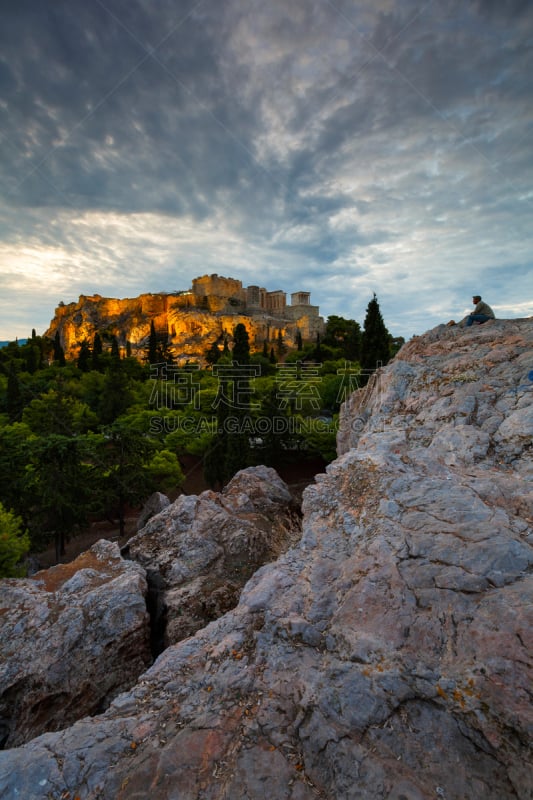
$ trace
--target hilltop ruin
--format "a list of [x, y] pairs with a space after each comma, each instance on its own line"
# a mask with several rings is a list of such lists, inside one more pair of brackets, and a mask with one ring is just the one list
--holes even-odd
[[245, 324], [248, 334], [252, 351], [262, 349], [264, 342], [275, 344], [280, 334], [287, 347], [294, 348], [298, 332], [304, 341], [315, 341], [317, 334], [323, 334], [325, 326], [318, 307], [310, 304], [310, 291], [297, 291], [292, 293], [288, 305], [286, 292], [279, 290], [270, 291], [257, 285], [244, 286], [240, 280], [212, 274], [194, 278], [190, 290], [143, 294], [135, 298], [116, 299], [104, 297], [98, 294], [80, 296], [78, 301], [67, 304], [60, 303], [45, 335], [53, 339], [57, 331], [67, 359], [76, 358], [83, 339], [91, 343], [97, 331], [105, 341], [115, 336], [120, 349], [140, 358], [144, 357], [152, 321], [159, 337], [167, 339], [170, 351], [179, 363], [191, 360], [203, 360], [206, 349], [214, 342], [230, 337], [237, 323]]

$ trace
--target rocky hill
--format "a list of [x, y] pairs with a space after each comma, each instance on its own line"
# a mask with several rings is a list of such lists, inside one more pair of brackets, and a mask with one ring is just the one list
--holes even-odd
[[[491, 322], [469, 329], [439, 327], [405, 345], [395, 360], [352, 397], [343, 412], [337, 460], [305, 491], [301, 538], [291, 549], [257, 571], [245, 585], [237, 606], [190, 637], [168, 647], [131, 688], [117, 697], [103, 714], [84, 718], [62, 731], [46, 733], [17, 748], [0, 752], [0, 794], [3, 798], [160, 799], [217, 799], [359, 800], [531, 800], [533, 788], [532, 746], [533, 516], [533, 319]], [[172, 570], [169, 541], [159, 552]]]
[[115, 337], [121, 350], [141, 358], [145, 358], [152, 322], [158, 336], [168, 344], [170, 351], [178, 363], [194, 360], [202, 361], [206, 350], [216, 341], [222, 342], [226, 334], [230, 339], [236, 324], [243, 323], [247, 330], [252, 350], [261, 350], [265, 341], [275, 348], [278, 334], [282, 335], [285, 345], [294, 347], [298, 331], [303, 340], [314, 341], [317, 333], [323, 333], [324, 323], [317, 307], [309, 305], [309, 293], [299, 292], [291, 296], [294, 302], [287, 306], [284, 291], [269, 292], [256, 286], [244, 288], [239, 280], [212, 275], [194, 279], [192, 289], [173, 293], [145, 294], [135, 298], [116, 299], [103, 297], [98, 294], [89, 296], [81, 295], [78, 301], [58, 306], [45, 336], [53, 339], [58, 332], [67, 359], [74, 359], [78, 354], [80, 345], [85, 339], [91, 346], [96, 333], [100, 334], [105, 348], [109, 347], [111, 337]]

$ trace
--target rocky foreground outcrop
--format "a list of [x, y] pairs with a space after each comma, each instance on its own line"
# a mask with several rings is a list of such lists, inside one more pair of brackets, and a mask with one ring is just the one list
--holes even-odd
[[153, 596], [155, 625], [160, 625], [159, 637], [165, 647], [191, 635], [236, 605], [244, 583], [262, 564], [274, 560], [301, 537], [300, 521], [292, 504], [291, 496], [287, 486], [273, 469], [261, 466], [241, 470], [220, 493], [205, 491], [199, 495], [183, 495], [152, 518], [138, 534], [128, 541], [124, 552], [146, 569]]
[[470, 329], [440, 327], [406, 345], [397, 358], [348, 402], [339, 435], [340, 456], [304, 495], [303, 537], [297, 546], [256, 572], [246, 585], [237, 607], [185, 640], [168, 648], [132, 689], [116, 698], [104, 715], [83, 719], [64, 731], [42, 735], [23, 747], [0, 753], [0, 793], [3, 798], [106, 798], [120, 800], [258, 799], [399, 800], [531, 800], [533, 789], [532, 748], [532, 645], [533, 615], [532, 544], [533, 320], [496, 321]]
[[15, 747], [46, 731], [65, 728], [84, 715], [98, 713], [108, 706], [111, 700], [130, 685], [153, 662], [150, 648], [149, 621], [145, 600], [147, 589], [144, 570], [136, 564], [122, 560], [117, 544], [101, 540], [71, 563], [57, 566], [22, 580], [0, 580], [0, 720], [4, 747]]

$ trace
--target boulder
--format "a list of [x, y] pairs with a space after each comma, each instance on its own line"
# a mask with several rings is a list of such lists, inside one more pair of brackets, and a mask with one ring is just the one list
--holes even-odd
[[3, 746], [15, 747], [45, 732], [64, 728], [83, 716], [101, 712], [118, 693], [129, 687], [150, 664], [149, 627], [145, 598], [147, 588], [143, 570], [139, 565], [122, 560], [116, 544], [102, 540], [72, 562], [38, 572], [28, 579], [8, 579], [0, 581], [0, 716]]
[[167, 646], [189, 636], [236, 605], [243, 585], [261, 565], [276, 558], [298, 540], [301, 534], [300, 521], [293, 508], [291, 496], [286, 485], [272, 468], [260, 466], [245, 469], [237, 473], [221, 493], [206, 491], [199, 495], [183, 495], [150, 519], [143, 529], [129, 541], [122, 551], [146, 569], [156, 611], [155, 617], [164, 628], [161, 645]]
[[144, 504], [137, 521], [137, 531], [141, 530], [151, 518], [159, 513], [170, 504], [169, 498], [165, 495], [159, 492], [154, 492]]
[[[533, 406], [533, 382], [529, 377], [533, 345], [533, 320], [496, 321], [470, 330], [443, 326], [409, 342], [395, 359], [345, 405], [339, 437], [339, 457], [304, 493], [302, 539], [275, 561], [264, 565], [246, 583], [237, 606], [193, 635], [166, 649], [132, 689], [117, 697], [101, 716], [83, 719], [65, 730], [40, 736], [23, 747], [0, 754], [0, 794], [6, 798], [78, 797], [82, 800], [190, 799], [229, 800], [235, 798], [399, 800], [403, 799], [531, 800], [533, 721], [531, 700], [533, 632], [531, 441], [524, 436]], [[194, 519], [190, 508], [179, 506], [162, 511], [169, 537], [181, 514], [185, 533]], [[203, 500], [220, 522], [222, 501], [206, 496]], [[192, 566], [201, 556], [199, 547], [190, 556]], [[221, 556], [213, 545], [213, 563]], [[186, 554], [178, 565], [185, 572]], [[506, 424], [518, 409], [526, 410]]]

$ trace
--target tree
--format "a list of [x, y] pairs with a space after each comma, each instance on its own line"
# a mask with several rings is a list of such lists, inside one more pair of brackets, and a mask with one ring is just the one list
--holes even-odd
[[233, 334], [234, 345], [232, 353], [233, 361], [238, 363], [240, 365], [249, 364], [250, 354], [249, 338], [247, 330], [243, 323], [239, 323], [235, 328]]
[[282, 357], [286, 351], [286, 347], [284, 341], [283, 334], [281, 329], [279, 328], [277, 338], [277, 352], [278, 358]]
[[85, 338], [81, 343], [78, 355], [77, 364], [78, 368], [83, 372], [88, 372], [90, 368], [91, 364], [91, 352], [90, 347], [88, 342]]
[[8, 366], [7, 385], [7, 394], [6, 401], [8, 417], [10, 422], [15, 422], [20, 420], [22, 415], [23, 403], [20, 385], [14, 362], [10, 361]]
[[154, 321], [152, 320], [150, 325], [149, 342], [148, 340], [147, 360], [150, 365], [158, 363], [159, 359], [158, 352], [158, 346], [157, 337], [155, 329]]
[[31, 401], [23, 412], [22, 419], [35, 434], [42, 436], [46, 436], [53, 433], [62, 435], [71, 436], [83, 433], [96, 426], [99, 421], [88, 405], [66, 394], [63, 387], [60, 383], [57, 389], [52, 389]]
[[147, 498], [154, 489], [154, 485], [146, 468], [154, 449], [154, 444], [145, 435], [120, 421], [106, 428], [100, 445], [97, 475], [99, 482], [99, 494], [103, 508], [109, 513], [118, 514], [120, 536], [124, 536], [125, 526], [125, 515], [127, 506], [138, 504]]
[[300, 352], [303, 348], [302, 336], [301, 335], [300, 329], [297, 329], [295, 340], [296, 348]]
[[[250, 412], [249, 404], [250, 396], [250, 382], [245, 369], [242, 374], [238, 373], [233, 382], [233, 390], [231, 395], [236, 402], [231, 411], [234, 418], [233, 429], [227, 436], [227, 445], [225, 457], [225, 479], [229, 479], [241, 469], [249, 465], [250, 461], [248, 424]], [[232, 354], [233, 362], [236, 368], [248, 365], [250, 361], [250, 350], [248, 333], [244, 324], [240, 323], [235, 327], [233, 335], [234, 343]]]
[[0, 500], [6, 508], [12, 509], [25, 520], [26, 524], [28, 519], [31, 515], [30, 498], [28, 492], [26, 466], [30, 459], [30, 442], [33, 437], [32, 433], [27, 425], [19, 422], [0, 428]]
[[120, 358], [120, 352], [118, 343], [117, 339], [115, 335], [113, 335], [111, 339], [111, 355], [112, 359], [119, 360]]
[[54, 350], [53, 359], [55, 363], [62, 367], [65, 366], [65, 356], [63, 348], [61, 344], [60, 335], [58, 329], [55, 334], [54, 341]]
[[0, 578], [7, 578], [22, 577], [25, 571], [23, 566], [20, 563], [28, 551], [30, 546], [30, 542], [29, 537], [26, 532], [22, 530], [22, 520], [11, 511], [6, 510], [0, 502]]
[[148, 463], [146, 467], [147, 472], [153, 482], [155, 489], [166, 493], [181, 488], [184, 480], [184, 476], [178, 459], [176, 454], [167, 449], [163, 449], [156, 452]]
[[74, 437], [52, 434], [32, 441], [32, 459], [28, 477], [31, 484], [30, 488], [35, 506], [35, 512], [31, 522], [32, 538], [39, 544], [43, 536], [53, 535], [57, 562], [65, 552], [65, 542], [75, 527], [85, 521], [87, 512], [88, 470], [83, 454], [83, 437]]
[[103, 351], [103, 347], [101, 337], [97, 331], [94, 336], [93, 342], [92, 355], [92, 370], [100, 370], [100, 365], [99, 361]]
[[205, 354], [205, 359], [208, 364], [212, 365], [217, 363], [221, 356], [221, 352], [218, 346], [218, 342], [214, 341], [206, 351]]
[[204, 456], [203, 463], [204, 477], [207, 484], [213, 488], [222, 487], [226, 479], [226, 471], [225, 464], [227, 452], [228, 430], [227, 432], [226, 421], [229, 416], [230, 405], [228, 392], [229, 390], [227, 378], [221, 377], [218, 396], [219, 402], [216, 408], [217, 412], [217, 431], [213, 437], [212, 441]]
[[40, 348], [32, 342], [35, 340], [31, 340], [22, 348], [26, 358], [26, 370], [32, 375], [36, 372], [40, 365], [41, 358], [40, 355]]
[[326, 329], [322, 344], [341, 351], [335, 357], [343, 357], [351, 361], [359, 361], [361, 354], [361, 330], [359, 324], [354, 320], [344, 318], [336, 315], [332, 315], [327, 318]]
[[107, 425], [113, 422], [126, 411], [130, 404], [132, 399], [127, 375], [122, 362], [119, 358], [114, 357], [110, 367], [106, 370], [104, 380], [102, 393], [98, 409], [98, 415], [102, 424]]
[[321, 345], [320, 334], [317, 330], [316, 339], [316, 344], [314, 354], [314, 360], [318, 362], [322, 362], [322, 354]]
[[367, 370], [375, 370], [379, 364], [386, 364], [390, 357], [390, 343], [391, 337], [384, 323], [377, 298], [375, 292], [372, 299], [368, 305], [364, 325], [362, 340], [362, 357], [361, 359], [362, 367]]

